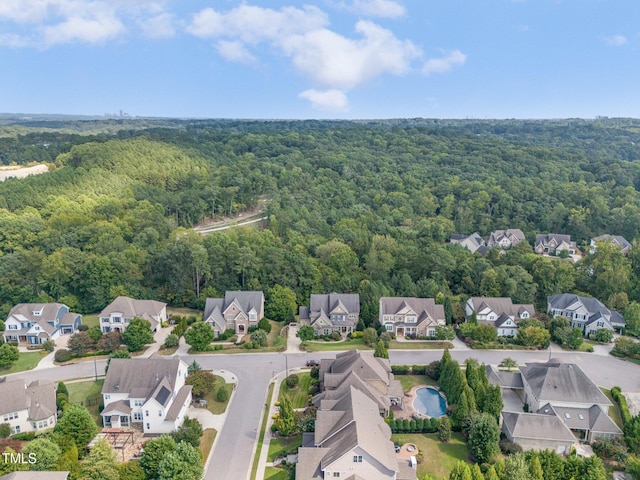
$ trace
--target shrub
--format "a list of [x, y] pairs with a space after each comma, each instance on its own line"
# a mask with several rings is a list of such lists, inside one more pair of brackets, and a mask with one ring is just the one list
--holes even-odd
[[264, 330], [256, 329], [252, 334], [251, 332], [250, 341], [256, 345], [266, 347], [267, 345], [267, 336]]
[[87, 331], [89, 328], [89, 326], [85, 324], [82, 324], [78, 327], [78, 331], [82, 331], [80, 332]]
[[166, 348], [170, 348], [178, 346], [179, 344], [180, 337], [178, 335], [174, 334], [169, 334], [165, 340], [164, 345]]
[[58, 393], [56, 396], [56, 402], [57, 410], [64, 410], [64, 409], [69, 403], [69, 399], [67, 394], [63, 393]]
[[21, 432], [23, 433], [18, 433], [10, 437], [14, 440], [23, 441], [31, 441], [35, 439], [36, 432]]
[[71, 359], [71, 355], [68, 349], [61, 349], [57, 351], [56, 352], [54, 356], [55, 361], [60, 363], [69, 361]]
[[271, 332], [272, 326], [270, 322], [265, 318], [262, 318], [258, 323], [258, 328], [261, 330], [265, 331], [267, 334]]
[[522, 447], [516, 443], [510, 441], [504, 438], [499, 441], [499, 445], [501, 452], [506, 455], [510, 455], [515, 453], [522, 452]]
[[352, 339], [358, 339], [363, 337], [363, 332], [361, 331], [354, 331], [349, 334], [349, 337]]
[[7, 438], [9, 437], [11, 433], [11, 429], [10, 424], [6, 423], [2, 423], [1, 425], [0, 423], [0, 438]]
[[53, 352], [55, 348], [55, 342], [51, 340], [46, 340], [48, 341], [43, 342], [42, 347], [45, 351], [49, 352]]
[[228, 400], [229, 396], [229, 392], [226, 387], [223, 385], [218, 388], [216, 395], [216, 400], [219, 402], [225, 402]]
[[427, 366], [425, 365], [413, 365], [411, 368], [412, 374], [419, 375], [425, 375], [426, 373]]
[[444, 417], [440, 424], [438, 428], [438, 439], [442, 442], [450, 442], [452, 434], [451, 423], [448, 418], [449, 417]]
[[320, 370], [318, 366], [315, 366], [311, 368], [310, 373], [310, 377], [315, 379], [319, 379], [319, 370]]
[[396, 375], [405, 375], [409, 373], [411, 368], [407, 365], [392, 365], [391, 368], [393, 374]]
[[440, 361], [433, 361], [425, 367], [425, 374], [429, 377], [434, 380], [438, 380], [438, 379], [440, 375]]
[[630, 422], [632, 417], [629, 410], [628, 405], [626, 401], [626, 398], [622, 395], [620, 387], [614, 386], [611, 390], [611, 394], [614, 399], [618, 405], [620, 409], [623, 422], [623, 424]]
[[292, 374], [287, 377], [286, 378], [285, 382], [288, 388], [292, 389], [298, 386], [299, 381], [299, 377], [295, 374]]
[[337, 332], [333, 332], [330, 336], [331, 339], [335, 341], [338, 341], [342, 339], [341, 334]]

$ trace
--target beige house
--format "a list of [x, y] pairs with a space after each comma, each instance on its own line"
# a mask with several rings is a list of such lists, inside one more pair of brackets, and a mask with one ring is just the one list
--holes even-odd
[[249, 328], [257, 326], [258, 322], [264, 317], [264, 295], [262, 291], [227, 291], [224, 298], [207, 298], [204, 314], [204, 321], [208, 323], [214, 330], [216, 338], [227, 330], [232, 330], [239, 334], [247, 333]]
[[570, 235], [558, 234], [536, 234], [536, 241], [534, 247], [535, 252], [539, 254], [545, 254], [556, 255], [563, 251], [567, 251], [569, 255], [576, 255], [576, 242], [572, 241]]
[[495, 248], [508, 249], [514, 247], [521, 242], [525, 240], [525, 234], [519, 229], [507, 229], [505, 230], [497, 230], [491, 233], [486, 242], [486, 246], [490, 248]]
[[0, 383], [0, 423], [6, 423], [10, 425], [12, 434], [44, 430], [52, 428], [56, 425], [57, 419], [56, 396], [56, 387], [54, 383], [40, 380], [27, 385], [25, 381], [21, 380], [11, 380]]
[[311, 325], [315, 330], [317, 335], [328, 335], [335, 332], [345, 336], [354, 331], [359, 320], [360, 307], [359, 294], [343, 294], [331, 293], [329, 294], [312, 294], [310, 297], [310, 306], [301, 306], [299, 309], [299, 320], [302, 325]]
[[493, 326], [496, 330], [498, 336], [514, 336], [517, 334], [518, 322], [525, 319], [533, 318], [535, 314], [535, 310], [532, 304], [513, 304], [511, 298], [507, 297], [470, 297], [465, 305], [465, 315], [466, 313], [467, 322], [475, 311], [477, 321], [479, 325], [484, 324]]
[[379, 301], [379, 323], [385, 327], [386, 331], [391, 332], [400, 337], [405, 336], [431, 337], [435, 336], [435, 331], [436, 327], [446, 325], [444, 310], [443, 306], [435, 303], [434, 299], [430, 298], [398, 297], [381, 297]]
[[133, 318], [141, 318], [150, 322], [152, 331], [155, 332], [161, 327], [162, 322], [167, 322], [166, 303], [150, 300], [139, 300], [124, 296], [119, 296], [99, 314], [100, 326], [103, 333], [114, 331], [124, 331], [127, 327]]

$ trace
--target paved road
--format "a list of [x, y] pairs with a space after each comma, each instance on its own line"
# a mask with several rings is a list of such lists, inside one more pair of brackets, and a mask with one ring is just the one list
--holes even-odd
[[[267, 387], [274, 373], [304, 365], [308, 359], [333, 358], [335, 353], [320, 352], [312, 353], [285, 354], [279, 353], [219, 355], [188, 355], [180, 357], [188, 364], [195, 359], [206, 369], [226, 370], [234, 373], [238, 378], [237, 391], [230, 406], [225, 424], [220, 432], [205, 478], [209, 480], [227, 479], [248, 480], [251, 468], [251, 461], [260, 424], [260, 416], [265, 402]], [[609, 387], [619, 385], [623, 391], [640, 392], [640, 366], [609, 356], [570, 352], [563, 353], [553, 352], [552, 356], [580, 365], [598, 385]], [[485, 363], [497, 364], [506, 357], [511, 357], [520, 364], [531, 361], [548, 361], [549, 351], [526, 352], [522, 351], [453, 351], [451, 356], [461, 362], [470, 357]], [[90, 376], [94, 375], [94, 361], [77, 364], [14, 374], [29, 381], [39, 379], [57, 381]], [[424, 364], [441, 358], [442, 350], [417, 351], [398, 350], [390, 352], [391, 364]], [[105, 360], [99, 360], [95, 366], [99, 375], [104, 373]]]

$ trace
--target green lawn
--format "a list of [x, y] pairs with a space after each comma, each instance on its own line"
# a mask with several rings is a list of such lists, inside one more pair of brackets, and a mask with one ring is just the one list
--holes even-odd
[[82, 323], [88, 326], [89, 327], [95, 326], [99, 326], [99, 313], [94, 313], [96, 314], [91, 314], [83, 315], [82, 318]]
[[439, 479], [448, 478], [451, 471], [458, 460], [467, 460], [468, 450], [461, 433], [454, 433], [450, 442], [446, 443], [440, 442], [437, 438], [437, 434], [398, 434], [392, 435], [392, 440], [395, 444], [402, 445], [405, 443], [412, 443], [417, 446], [423, 457], [423, 461], [418, 464], [417, 471], [418, 477], [426, 474], [435, 479]]
[[96, 381], [88, 381], [69, 383], [65, 383], [66, 386], [69, 392], [69, 399], [70, 403], [78, 403], [83, 405], [88, 409], [98, 426], [102, 426], [101, 418], [98, 412], [100, 404], [102, 400], [101, 390], [104, 382], [104, 379]]
[[[283, 326], [282, 322], [269, 321], [272, 327], [271, 331], [267, 336], [267, 347], [263, 347], [256, 349], [248, 349], [243, 346], [245, 345], [223, 345], [223, 349], [207, 352], [208, 353], [219, 353], [223, 354], [242, 353], [250, 353], [254, 352], [258, 353], [273, 352], [280, 352], [286, 350], [286, 336], [281, 336], [280, 333]], [[248, 334], [243, 337], [245, 343], [249, 342], [250, 338], [250, 334]], [[236, 337], [234, 336], [226, 340], [226, 342], [236, 342]], [[203, 352], [195, 352], [190, 349], [189, 352], [190, 354]], [[211, 345], [216, 345], [216, 341]]]
[[264, 480], [288, 480], [288, 472], [280, 468], [272, 467], [266, 467], [265, 471]]
[[[259, 459], [263, 444], [267, 421], [269, 416], [269, 412], [268, 409], [265, 409], [261, 426], [261, 428], [256, 448], [250, 478], [251, 480], [255, 480], [256, 476]], [[269, 386], [266, 401], [266, 405], [271, 405], [271, 402], [273, 394], [274, 384], [270, 382]]]
[[9, 374], [33, 369], [39, 362], [48, 352], [42, 350], [37, 351], [29, 352], [20, 352], [18, 360], [9, 368], [0, 368], [0, 375], [5, 375]]
[[622, 418], [619, 407], [617, 403], [612, 396], [610, 390], [600, 387], [600, 390], [605, 394], [612, 404], [612, 405], [608, 410], [608, 414], [610, 417], [618, 426], [621, 430], [623, 427], [623, 423]]
[[293, 389], [289, 389], [284, 381], [281, 384], [278, 399], [278, 401], [281, 401], [284, 395], [288, 395], [291, 400], [293, 408], [304, 408], [306, 405], [309, 389], [313, 380], [308, 372], [297, 373], [299, 380], [298, 388]]
[[267, 461], [272, 462], [277, 457], [283, 455], [283, 453], [296, 453], [298, 447], [302, 446], [302, 434], [297, 435], [292, 437], [286, 438], [272, 438], [270, 442], [269, 447]]
[[412, 387], [420, 385], [432, 385], [437, 386], [437, 382], [429, 377], [425, 375], [395, 375], [396, 380], [400, 381], [404, 392], [408, 392]]
[[[208, 410], [215, 414], [221, 414], [225, 412], [229, 402], [233, 390], [234, 384], [225, 382], [224, 378], [219, 376], [215, 376], [216, 379], [214, 389], [207, 394], [204, 398], [208, 403]], [[217, 390], [223, 386], [229, 393], [227, 401], [223, 402], [217, 401], [216, 396]]]
[[357, 349], [366, 349], [371, 350], [371, 348], [364, 344], [363, 340], [361, 339], [348, 339], [342, 342], [330, 342], [312, 341], [306, 342], [306, 347], [303, 349], [310, 352], [323, 351], [350, 350]]
[[206, 462], [216, 437], [217, 433], [215, 429], [208, 428], [203, 431], [203, 435], [200, 440], [199, 449], [203, 457], [203, 463]]
[[453, 349], [453, 343], [446, 341], [403, 341], [391, 340], [390, 342], [389, 349], [394, 350], [401, 350], [434, 349], [440, 350], [449, 349]]
[[199, 310], [182, 307], [171, 307], [167, 306], [167, 316], [174, 315], [187, 317], [194, 316], [198, 319], [202, 319], [203, 315], [203, 311]]

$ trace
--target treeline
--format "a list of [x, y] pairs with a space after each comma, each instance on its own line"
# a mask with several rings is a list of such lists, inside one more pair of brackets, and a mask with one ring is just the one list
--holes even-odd
[[[299, 304], [307, 303], [310, 292], [357, 292], [361, 294], [362, 317], [368, 326], [377, 318], [378, 298], [383, 295], [451, 297], [456, 318], [462, 317], [461, 304], [468, 295], [511, 296], [517, 303], [533, 303], [544, 311], [547, 295], [569, 291], [588, 293], [622, 311], [640, 300], [640, 251], [627, 257], [605, 246], [575, 265], [534, 255], [530, 245], [536, 232], [566, 232], [583, 245], [600, 233], [623, 234], [629, 241], [638, 237], [640, 210], [637, 122], [467, 122], [406, 120], [373, 122], [280, 122], [192, 121], [135, 129], [128, 124], [114, 137], [91, 137], [55, 157], [55, 172], [0, 184], [0, 314], [18, 302], [56, 300], [84, 313], [98, 311], [119, 294], [164, 299], [175, 305], [203, 306], [205, 298], [232, 289], [270, 289], [277, 285], [294, 290]], [[522, 228], [530, 241], [501, 256], [496, 250], [484, 258], [445, 242], [453, 232], [486, 234], [495, 228]], [[234, 215], [257, 206], [260, 199], [266, 199], [267, 228], [234, 229], [201, 237], [188, 228], [207, 218]], [[0, 157], [11, 150], [0, 142]], [[61, 132], [58, 144], [72, 142]], [[630, 309], [640, 323], [640, 307]]]

